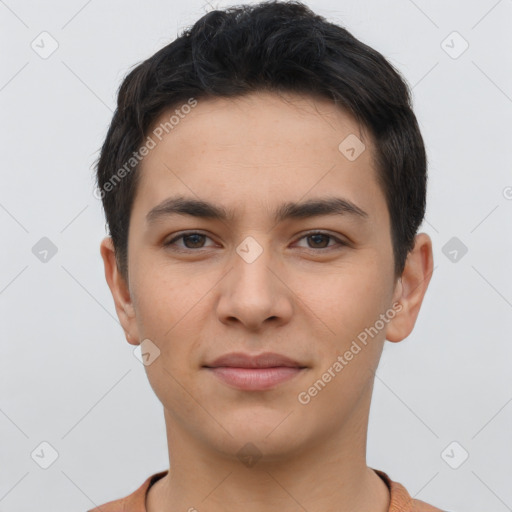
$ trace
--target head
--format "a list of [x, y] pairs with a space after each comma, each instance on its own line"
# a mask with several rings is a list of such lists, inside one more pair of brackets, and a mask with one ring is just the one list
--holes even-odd
[[[101, 245], [106, 275], [127, 340], [135, 345], [147, 339], [159, 349], [159, 357], [146, 367], [151, 384], [164, 405], [169, 420], [228, 452], [257, 437], [261, 444], [272, 442], [264, 436], [282, 420], [282, 411], [297, 407], [295, 417], [274, 436], [283, 452], [332, 431], [355, 416], [360, 422], [368, 410], [372, 381], [384, 340], [401, 341], [412, 331], [432, 270], [431, 242], [426, 234], [416, 234], [424, 216], [426, 192], [426, 154], [405, 81], [382, 55], [298, 2], [268, 2], [209, 12], [178, 38], [132, 70], [119, 88], [117, 108], [97, 162], [97, 181], [111, 235]], [[215, 358], [229, 352], [261, 353], [269, 351], [284, 354], [304, 367], [297, 376], [267, 391], [243, 392], [218, 381], [207, 367]], [[222, 424], [202, 430], [199, 424], [209, 417], [197, 403], [214, 405]], [[289, 435], [300, 423], [304, 428], [291, 440]], [[320, 378], [326, 386], [308, 391]]]

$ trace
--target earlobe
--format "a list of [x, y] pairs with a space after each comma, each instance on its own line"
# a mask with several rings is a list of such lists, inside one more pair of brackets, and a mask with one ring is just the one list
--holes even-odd
[[116, 260], [112, 237], [105, 237], [100, 244], [100, 252], [103, 260], [106, 280], [112, 294], [117, 315], [124, 330], [126, 339], [131, 345], [139, 345], [134, 307], [129, 288], [124, 278], [119, 271]]
[[394, 297], [394, 301], [400, 303], [402, 307], [400, 311], [389, 323], [386, 332], [386, 339], [393, 342], [399, 342], [406, 338], [413, 330], [419, 311], [433, 272], [433, 264], [432, 243], [430, 237], [425, 233], [421, 233], [415, 236], [415, 243], [414, 247], [408, 255], [403, 272], [395, 287]]

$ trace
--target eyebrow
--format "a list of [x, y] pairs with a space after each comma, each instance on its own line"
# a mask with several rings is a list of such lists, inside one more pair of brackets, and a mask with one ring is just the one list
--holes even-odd
[[[343, 215], [347, 214], [362, 219], [368, 219], [368, 213], [349, 200], [337, 197], [329, 197], [318, 199], [313, 199], [303, 202], [288, 202], [281, 205], [274, 212], [274, 222], [278, 223], [290, 219], [301, 219], [324, 215]], [[233, 211], [207, 201], [179, 196], [166, 199], [149, 211], [146, 216], [146, 221], [148, 225], [156, 223], [160, 219], [174, 215], [185, 215], [212, 220], [231, 221], [235, 216]]]

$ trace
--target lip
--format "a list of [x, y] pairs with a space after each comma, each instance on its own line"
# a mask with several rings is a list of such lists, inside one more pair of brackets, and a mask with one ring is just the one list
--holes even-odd
[[219, 357], [212, 362], [205, 365], [207, 367], [226, 367], [247, 368], [251, 369], [260, 368], [287, 367], [304, 368], [305, 366], [294, 360], [278, 353], [271, 352], [267, 352], [256, 355], [252, 355], [235, 351], [234, 353], [229, 353]]
[[216, 359], [204, 367], [223, 382], [232, 387], [243, 390], [252, 391], [260, 391], [270, 389], [293, 378], [302, 372], [307, 367], [285, 356], [275, 353], [267, 352], [261, 354], [252, 356], [248, 354], [240, 353], [232, 353], [224, 355]]
[[249, 368], [221, 367], [215, 367], [213, 368], [207, 368], [212, 374], [228, 385], [241, 390], [250, 391], [262, 391], [274, 388], [278, 385], [293, 378], [305, 370], [303, 368], [293, 367]]

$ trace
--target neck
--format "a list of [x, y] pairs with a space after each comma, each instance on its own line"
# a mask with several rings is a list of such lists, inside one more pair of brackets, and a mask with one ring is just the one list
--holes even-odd
[[169, 451], [170, 469], [169, 473], [153, 485], [148, 493], [146, 504], [148, 512], [173, 512], [177, 510], [219, 512], [235, 512], [243, 508], [247, 512], [294, 512], [301, 509], [310, 512], [388, 512], [390, 497], [388, 488], [381, 478], [365, 464], [366, 438], [367, 416], [362, 418], [352, 417], [353, 422], [331, 435], [293, 453], [267, 455], [263, 448], [261, 458], [255, 458], [244, 463], [235, 455], [213, 450], [210, 445], [203, 443], [186, 431], [165, 411]]

